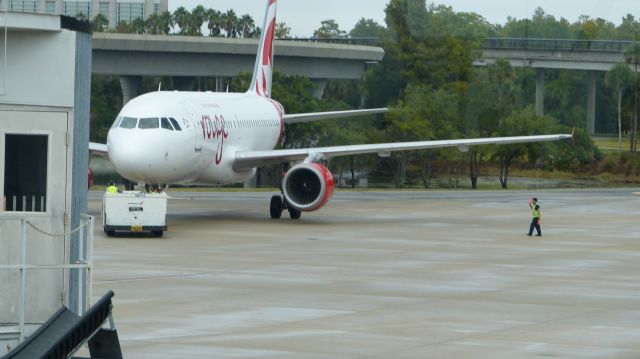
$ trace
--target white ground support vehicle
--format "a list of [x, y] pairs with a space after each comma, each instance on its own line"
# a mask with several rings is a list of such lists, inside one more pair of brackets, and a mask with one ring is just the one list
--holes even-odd
[[126, 231], [135, 232], [150, 231], [155, 237], [161, 237], [167, 229], [166, 221], [167, 195], [164, 193], [148, 193], [137, 191], [126, 191], [121, 193], [115, 193], [105, 192], [103, 197], [102, 214], [103, 225], [105, 233], [109, 236], [113, 236], [116, 231]]

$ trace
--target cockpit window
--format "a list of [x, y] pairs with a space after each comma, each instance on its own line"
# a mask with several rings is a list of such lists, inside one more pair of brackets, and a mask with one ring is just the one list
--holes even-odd
[[123, 117], [117, 117], [114, 122], [112, 126], [111, 127], [111, 128], [115, 128], [118, 127], [119, 124], [122, 118]]
[[173, 118], [169, 118], [169, 119], [173, 125], [175, 129], [175, 130], [180, 131], [181, 131], [181, 128], [177, 121]]
[[159, 118], [141, 118], [138, 124], [138, 128], [141, 129], [150, 129], [159, 128]]
[[173, 128], [170, 123], [168, 119], [166, 118], [161, 118], [161, 127], [164, 129], [173, 130]]
[[130, 129], [135, 128], [138, 121], [138, 118], [124, 117], [120, 123], [119, 127], [121, 128], [125, 128]]

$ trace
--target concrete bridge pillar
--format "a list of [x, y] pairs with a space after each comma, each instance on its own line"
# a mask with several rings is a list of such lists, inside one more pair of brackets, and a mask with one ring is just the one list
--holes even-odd
[[596, 105], [596, 71], [589, 71], [588, 87], [587, 96], [587, 122], [586, 127], [589, 135], [595, 135], [595, 127]]
[[536, 84], [535, 112], [537, 116], [544, 116], [544, 88], [545, 84], [544, 77], [544, 69], [537, 69]]
[[314, 82], [315, 88], [313, 92], [313, 96], [319, 99], [322, 99], [328, 80], [326, 79], [312, 79], [313, 84]]
[[172, 78], [172, 82], [175, 89], [179, 91], [193, 91], [194, 84], [195, 82], [195, 78], [190, 76], [173, 76]]
[[122, 101], [123, 106], [139, 94], [141, 84], [142, 80], [141, 76], [120, 76], [120, 80], [121, 88], [123, 96], [123, 103]]

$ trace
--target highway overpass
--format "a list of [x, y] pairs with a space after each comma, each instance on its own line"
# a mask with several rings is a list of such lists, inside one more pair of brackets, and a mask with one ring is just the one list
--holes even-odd
[[[233, 39], [213, 37], [191, 37], [171, 35], [147, 35], [108, 33], [93, 33], [93, 49], [92, 72], [96, 74], [120, 76], [125, 102], [137, 95], [142, 76], [173, 76], [176, 87], [186, 90], [191, 88], [194, 77], [209, 77], [224, 78], [233, 77], [243, 72], [252, 72], [258, 45], [258, 39]], [[327, 81], [331, 79], [360, 79], [367, 64], [381, 61], [384, 55], [384, 49], [374, 46], [314, 42], [308, 41], [275, 41], [275, 70], [288, 75], [301, 75], [312, 79], [319, 86], [317, 95], [321, 95]]]
[[596, 96], [596, 72], [610, 70], [614, 65], [625, 62], [624, 55], [624, 50], [635, 42], [625, 41], [580, 40], [548, 39], [495, 38], [488, 38], [483, 42], [482, 56], [473, 63], [478, 66], [483, 66], [494, 63], [498, 59], [507, 59], [514, 67], [529, 67], [537, 69], [536, 92], [536, 113], [540, 115], [544, 114], [544, 69], [555, 69], [588, 71], [589, 75], [587, 97], [585, 101], [587, 109], [586, 127], [589, 134], [594, 134], [595, 130]]

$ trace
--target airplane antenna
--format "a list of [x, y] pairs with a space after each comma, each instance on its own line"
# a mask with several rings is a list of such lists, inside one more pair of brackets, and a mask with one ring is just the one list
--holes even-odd
[[161, 85], [162, 85], [160, 81], [158, 89], [158, 92], [162, 91], [161, 90]]
[[229, 91], [229, 83], [227, 83], [226, 90], [227, 94]]

